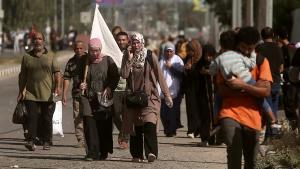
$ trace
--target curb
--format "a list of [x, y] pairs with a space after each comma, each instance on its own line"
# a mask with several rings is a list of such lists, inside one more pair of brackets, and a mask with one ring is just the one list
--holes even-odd
[[[15, 76], [19, 74], [21, 66], [20, 64], [16, 64], [18, 65], [14, 65], [11, 67], [4, 68], [0, 70], [0, 80], [5, 79], [3, 78]], [[61, 63], [65, 61], [71, 57], [72, 57], [72, 54], [66, 54], [62, 56], [59, 56], [57, 60], [58, 60], [59, 63]]]

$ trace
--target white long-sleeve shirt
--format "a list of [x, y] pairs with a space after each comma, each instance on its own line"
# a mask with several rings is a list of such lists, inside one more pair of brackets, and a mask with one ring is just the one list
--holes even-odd
[[221, 54], [222, 55], [217, 56], [211, 64], [209, 69], [209, 73], [212, 75], [216, 74], [218, 70], [220, 70], [222, 75], [223, 75], [224, 79], [230, 79], [232, 76], [236, 76], [242, 79], [244, 82], [248, 82], [252, 77], [251, 72], [250, 72], [256, 65], [256, 53], [252, 52], [249, 58], [244, 56], [241, 54], [234, 51], [227, 51]]
[[[165, 79], [170, 92], [172, 98], [173, 98], [177, 97], [178, 93], [179, 93], [181, 81], [182, 80], [177, 74], [173, 72], [176, 71], [178, 73], [183, 73], [184, 68], [184, 64], [181, 58], [177, 55], [173, 55], [170, 61], [172, 65], [172, 68], [168, 69], [165, 65], [167, 61], [166, 60], [164, 56], [160, 61], [159, 64], [162, 70], [164, 78]], [[158, 87], [158, 91], [159, 91], [161, 97], [163, 97], [162, 93], [161, 92], [160, 87]], [[173, 69], [173, 71], [172, 73], [172, 70], [169, 69]]]

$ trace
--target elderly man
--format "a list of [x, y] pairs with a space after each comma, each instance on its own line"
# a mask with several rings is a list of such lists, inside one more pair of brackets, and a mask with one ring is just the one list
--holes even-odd
[[[23, 57], [21, 67], [21, 71], [19, 75], [19, 93], [18, 100], [25, 100], [25, 104], [28, 111], [27, 121], [28, 129], [28, 141], [25, 145], [26, 148], [31, 151], [34, 151], [36, 147], [34, 141], [37, 135], [38, 123], [42, 124], [43, 134], [40, 139], [43, 143], [43, 150], [50, 150], [50, 145], [52, 133], [52, 118], [54, 111], [54, 105], [53, 99], [54, 95], [60, 95], [61, 91], [60, 87], [61, 77], [60, 68], [57, 62], [55, 57], [51, 54], [48, 51], [45, 47], [45, 38], [43, 34], [39, 32], [35, 32], [33, 39], [33, 50], [27, 53]], [[37, 121], [40, 119], [42, 122]]]

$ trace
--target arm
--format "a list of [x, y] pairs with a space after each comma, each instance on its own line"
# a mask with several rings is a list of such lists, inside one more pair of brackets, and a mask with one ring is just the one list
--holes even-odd
[[184, 69], [183, 61], [181, 60], [177, 62], [176, 62], [171, 65], [170, 65], [169, 69], [173, 76], [177, 77], [178, 78], [182, 78], [183, 73]]
[[61, 73], [60, 72], [56, 72], [54, 73], [55, 87], [55, 91], [54, 92], [59, 96], [60, 96], [62, 92], [61, 91], [61, 83], [62, 85], [61, 80], [62, 80]]
[[158, 80], [158, 82], [160, 86], [162, 92], [164, 96], [168, 106], [171, 107], [173, 106], [173, 102], [170, 94], [169, 89], [164, 78], [161, 68], [158, 65], [158, 60], [154, 54], [152, 54], [153, 70], [157, 80]]
[[218, 65], [216, 61], [216, 59], [214, 59], [211, 63], [209, 67], [209, 74], [213, 76], [215, 76], [217, 73], [218, 69]]
[[132, 67], [132, 63], [131, 60], [133, 56], [130, 55], [133, 55], [128, 52], [125, 52], [125, 54], [123, 56], [121, 68], [121, 74], [122, 78], [126, 79], [128, 78]]
[[120, 78], [119, 74], [118, 69], [115, 63], [111, 58], [111, 57], [106, 58], [108, 59], [108, 74], [107, 85], [103, 92], [103, 95], [108, 95], [111, 99], [112, 95], [113, 90], [114, 91], [118, 84]]
[[61, 87], [62, 83], [61, 82], [62, 78], [60, 70], [60, 65], [58, 64], [57, 57], [52, 56], [53, 58], [52, 66], [52, 70], [54, 78], [54, 93], [56, 93], [59, 97], [61, 94]]
[[249, 58], [245, 56], [241, 55], [241, 57], [246, 67], [250, 69], [248, 70], [252, 70], [256, 65], [256, 58], [257, 54], [253, 51], [253, 53], [252, 51]]
[[269, 81], [263, 80], [258, 80], [255, 85], [248, 84], [244, 82], [240, 79], [238, 78], [234, 78], [236, 79], [233, 79], [226, 81], [226, 84], [233, 89], [238, 89], [242, 90], [251, 95], [257, 97], [266, 97], [270, 95], [271, 88], [271, 84]]
[[62, 100], [63, 105], [67, 106], [65, 105], [67, 105], [67, 93], [70, 82], [70, 80], [68, 79], [64, 79], [63, 84]]
[[26, 70], [25, 61], [24, 57], [26, 56], [23, 56], [22, 63], [21, 62], [21, 67], [18, 79], [19, 93], [17, 99], [17, 101], [23, 100], [25, 96], [26, 78], [27, 75]]

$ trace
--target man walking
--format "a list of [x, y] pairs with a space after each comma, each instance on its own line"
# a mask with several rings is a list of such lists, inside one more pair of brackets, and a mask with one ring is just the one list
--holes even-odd
[[88, 58], [87, 57], [87, 53], [85, 53], [85, 47], [83, 42], [81, 41], [77, 41], [74, 46], [74, 49], [75, 55], [67, 62], [65, 70], [63, 77], [64, 78], [63, 87], [62, 103], [65, 107], [67, 104], [67, 93], [69, 85], [71, 80], [73, 80], [72, 92], [73, 104], [73, 116], [75, 129], [75, 133], [78, 143], [78, 144], [74, 146], [77, 148], [83, 148], [85, 144], [84, 137], [83, 124], [83, 120], [80, 114], [79, 109], [79, 102], [81, 91], [79, 87], [80, 83], [83, 81], [83, 77], [85, 65]]
[[[128, 145], [129, 135], [123, 132], [122, 131], [122, 120], [121, 116], [122, 116], [124, 112], [125, 96], [126, 80], [121, 77], [120, 78], [117, 88], [115, 89], [114, 96], [114, 115], [113, 120], [116, 126], [120, 132], [119, 135], [118, 139], [119, 147], [120, 149], [124, 149], [128, 148]], [[120, 31], [116, 36], [116, 41], [120, 49], [123, 53], [126, 51], [128, 46], [129, 40], [128, 34], [126, 32]], [[120, 75], [120, 71], [119, 69], [119, 73]]]
[[38, 123], [42, 124], [43, 134], [39, 137], [43, 143], [43, 150], [50, 150], [50, 145], [52, 133], [52, 119], [54, 111], [54, 105], [53, 99], [54, 95], [60, 95], [61, 93], [60, 85], [61, 79], [60, 81], [61, 76], [60, 69], [55, 57], [45, 48], [45, 38], [43, 34], [39, 32], [35, 32], [33, 39], [33, 50], [32, 50], [24, 55], [22, 60], [21, 69], [19, 76], [19, 93], [18, 100], [25, 100], [25, 105], [28, 111], [27, 119], [28, 131], [28, 140], [25, 146], [29, 151], [34, 151], [36, 147], [34, 143], [36, 136], [37, 138]]

